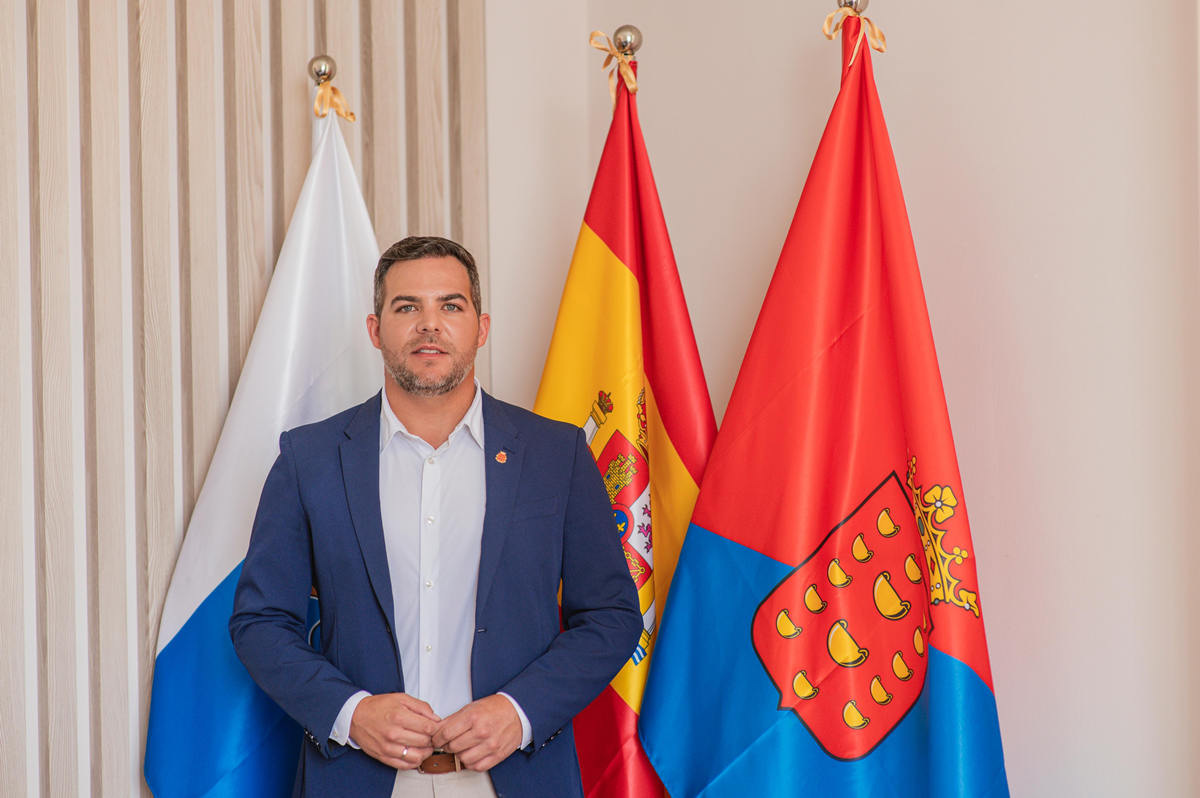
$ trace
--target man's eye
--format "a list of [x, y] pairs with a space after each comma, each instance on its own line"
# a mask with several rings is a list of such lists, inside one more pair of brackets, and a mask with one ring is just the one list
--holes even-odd
[[409, 304], [411, 305], [404, 305], [399, 307], [398, 310], [400, 312], [407, 312], [416, 311], [416, 306]]
[[456, 304], [451, 303], [444, 306], [445, 310], [456, 311], [461, 310], [460, 306]]

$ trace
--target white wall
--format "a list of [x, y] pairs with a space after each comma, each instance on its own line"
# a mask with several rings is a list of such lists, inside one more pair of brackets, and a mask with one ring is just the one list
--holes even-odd
[[[1083, 6], [1018, 0], [980, 4], [877, 0], [868, 12], [889, 36], [890, 52], [875, 57], [877, 79], [906, 193], [969, 503], [1011, 788], [1019, 796], [1200, 795], [1200, 768], [1190, 760], [1200, 747], [1200, 627], [1193, 612], [1200, 598], [1200, 531], [1195, 525], [1200, 278], [1197, 232], [1197, 21], [1192, 0], [1153, 4], [1101, 0]], [[495, 374], [500, 396], [531, 405], [569, 256], [611, 111], [598, 54], [586, 46], [587, 32], [631, 22], [642, 28], [640, 111], [714, 403], [722, 416], [750, 332], [837, 88], [839, 46], [825, 41], [819, 27], [833, 0], [766, 0], [734, 7], [718, 0], [505, 1], [488, 7], [508, 28], [489, 28], [489, 117]], [[516, 29], [551, 30], [530, 47], [534, 81], [516, 87], [508, 55]], [[547, 115], [522, 121], [518, 101]], [[577, 102], [586, 95], [586, 132], [580, 132]]]

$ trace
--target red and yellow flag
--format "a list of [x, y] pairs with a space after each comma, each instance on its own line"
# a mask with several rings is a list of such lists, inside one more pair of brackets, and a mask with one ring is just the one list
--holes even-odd
[[662, 795], [663, 789], [642, 748], [637, 734], [638, 714], [662, 608], [717, 429], [681, 285], [637, 115], [633, 65], [622, 64], [611, 125], [571, 264], [534, 410], [541, 415], [583, 426], [608, 490], [632, 578], [638, 587], [645, 626], [638, 649], [603, 693], [575, 719], [575, 733], [585, 795], [609, 798]]

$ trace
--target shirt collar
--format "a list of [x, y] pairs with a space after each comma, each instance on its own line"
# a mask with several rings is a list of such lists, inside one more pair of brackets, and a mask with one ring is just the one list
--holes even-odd
[[[479, 379], [474, 379], [475, 394], [472, 403], [463, 417], [455, 427], [448, 440], [453, 439], [460, 429], [466, 427], [471, 437], [482, 450], [484, 446], [484, 430], [482, 406], [482, 391]], [[380, 452], [384, 450], [395, 435], [399, 433], [414, 442], [421, 441], [428, 447], [428, 443], [408, 431], [395, 415], [384, 391], [381, 396], [381, 423]]]

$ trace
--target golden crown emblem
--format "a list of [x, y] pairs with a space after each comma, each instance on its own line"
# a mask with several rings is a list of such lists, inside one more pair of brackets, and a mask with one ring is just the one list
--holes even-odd
[[946, 602], [967, 610], [979, 618], [978, 594], [962, 588], [960, 582], [951, 571], [951, 565], [961, 565], [969, 556], [969, 552], [956, 546], [947, 552], [944, 539], [947, 534], [944, 524], [954, 515], [958, 500], [950, 486], [934, 485], [927, 490], [915, 483], [916, 458], [912, 457], [908, 468], [907, 483], [913, 498], [914, 513], [928, 565], [930, 597], [932, 603]]

